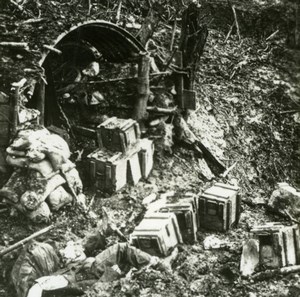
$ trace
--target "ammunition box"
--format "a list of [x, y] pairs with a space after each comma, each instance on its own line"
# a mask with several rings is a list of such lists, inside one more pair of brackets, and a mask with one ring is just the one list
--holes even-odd
[[124, 153], [131, 146], [135, 144], [140, 137], [140, 129], [138, 124], [135, 120], [129, 119], [120, 119], [113, 117], [107, 120], [98, 126], [96, 131], [97, 135], [98, 144], [99, 148], [105, 148], [112, 151], [122, 152]]
[[183, 202], [179, 202], [175, 204], [167, 204], [160, 208], [159, 212], [166, 213], [173, 213], [176, 215], [178, 223], [182, 237], [184, 243], [188, 243], [193, 244], [197, 239], [196, 233], [197, 231], [197, 216], [196, 209], [193, 208], [192, 201], [186, 201], [185, 203]]
[[251, 230], [252, 236], [259, 240], [259, 259], [260, 267], [265, 269], [266, 268], [273, 269], [288, 266], [300, 264], [300, 244], [299, 229], [298, 225], [288, 226], [284, 226], [279, 223], [269, 223], [262, 226], [257, 226]]
[[153, 214], [146, 215], [139, 225], [135, 228], [133, 232], [130, 236], [130, 240], [131, 244], [144, 251], [152, 255], [161, 256], [165, 256], [169, 255], [173, 248], [177, 246], [180, 243], [182, 243], [182, 239], [178, 224], [176, 217], [173, 213], [151, 213]]
[[199, 209], [200, 227], [211, 230], [220, 231], [225, 231], [229, 229], [233, 226], [237, 224], [239, 219], [240, 213], [240, 197], [236, 194], [238, 194], [238, 187], [236, 187], [220, 183], [216, 183], [214, 186], [204, 191], [204, 193], [199, 196]]
[[148, 178], [149, 175], [153, 167], [153, 162], [154, 146], [153, 141], [150, 140], [145, 138], [146, 139], [141, 139], [140, 142], [141, 149], [139, 152], [139, 158], [141, 170], [142, 177], [145, 179]]
[[127, 159], [122, 157], [122, 153], [116, 153], [110, 152], [106, 150], [101, 150], [99, 149], [88, 155], [90, 176], [91, 181], [99, 190], [111, 193], [120, 189], [127, 184]]

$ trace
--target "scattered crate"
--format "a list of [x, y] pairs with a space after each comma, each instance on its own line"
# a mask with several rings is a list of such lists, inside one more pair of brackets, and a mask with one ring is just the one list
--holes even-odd
[[112, 151], [122, 152], [125, 153], [129, 147], [135, 144], [140, 137], [140, 129], [138, 124], [135, 120], [131, 119], [121, 119], [114, 117], [107, 120], [101, 124], [97, 127], [97, 137], [99, 148], [105, 148]]
[[197, 233], [197, 213], [195, 208], [193, 204], [193, 200], [188, 201], [187, 199], [185, 202], [180, 202], [172, 204], [167, 204], [160, 208], [159, 212], [166, 213], [173, 213], [176, 215], [181, 234], [182, 236], [183, 242], [192, 244], [196, 242], [197, 240], [196, 231]]
[[240, 198], [238, 195], [238, 187], [233, 186], [220, 183], [216, 183], [214, 186], [208, 189], [202, 194], [199, 197], [199, 210], [200, 226], [206, 229], [220, 231], [225, 231], [229, 229], [238, 223], [240, 212]]
[[169, 255], [173, 248], [182, 242], [182, 238], [176, 217], [173, 213], [155, 213], [146, 215], [139, 225], [135, 228], [133, 232], [130, 236], [130, 240], [131, 244], [144, 251], [152, 255], [161, 256], [165, 256]]
[[257, 238], [259, 242], [259, 263], [261, 268], [269, 268], [271, 269], [300, 264], [300, 242], [299, 229], [298, 225], [288, 226], [283, 226], [282, 224], [278, 223], [271, 222], [261, 226], [257, 226], [252, 229], [251, 232], [254, 238]]

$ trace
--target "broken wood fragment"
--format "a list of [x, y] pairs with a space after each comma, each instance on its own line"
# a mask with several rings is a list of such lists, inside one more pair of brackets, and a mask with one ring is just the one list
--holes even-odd
[[97, 138], [96, 130], [95, 129], [87, 128], [82, 126], [78, 126], [72, 125], [72, 129], [76, 135], [77, 134], [81, 135], [95, 139]]
[[43, 45], [43, 49], [44, 48], [50, 51], [59, 55], [63, 54], [62, 53], [62, 51], [51, 46], [47, 45]]
[[170, 109], [166, 108], [162, 108], [154, 106], [148, 106], [147, 109], [147, 111], [160, 113], [167, 114], [176, 114], [177, 112], [177, 107]]
[[178, 140], [184, 143], [189, 147], [197, 152], [200, 156], [204, 158], [211, 170], [215, 175], [219, 175], [223, 173], [226, 169], [226, 168], [218, 158], [214, 156], [211, 152], [196, 136], [190, 129], [185, 121], [182, 116], [177, 116], [174, 122], [174, 125], [176, 129], [176, 135]]
[[14, 48], [22, 49], [27, 50], [29, 49], [28, 44], [27, 42], [0, 42], [0, 46]]
[[255, 274], [251, 277], [254, 280], [265, 280], [273, 277], [279, 275], [286, 275], [290, 273], [295, 273], [300, 271], [300, 265], [295, 265], [293, 266], [285, 267], [278, 269], [267, 270], [265, 271], [259, 272]]
[[0, 257], [5, 256], [3, 255], [7, 254], [20, 247], [23, 247], [24, 245], [25, 244], [31, 240], [40, 236], [48, 232], [54, 228], [55, 226], [53, 225], [51, 225], [47, 227], [38, 231], [27, 237], [10, 246], [7, 248], [2, 249], [0, 252]]
[[234, 17], [234, 23], [236, 27], [238, 38], [240, 42], [241, 39], [240, 31], [239, 27], [239, 24], [237, 18], [236, 10], [235, 9], [235, 5], [232, 5], [232, 9]]

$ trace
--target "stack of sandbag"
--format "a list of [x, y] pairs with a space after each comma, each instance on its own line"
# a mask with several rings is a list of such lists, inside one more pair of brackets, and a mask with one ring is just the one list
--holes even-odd
[[56, 210], [65, 205], [72, 202], [75, 197], [83, 201], [85, 196], [82, 193], [82, 183], [74, 164], [69, 160], [70, 152], [68, 145], [60, 136], [51, 133], [43, 127], [36, 126], [30, 129], [28, 128], [18, 132], [16, 137], [7, 149], [7, 163], [15, 168], [15, 170], [6, 184], [0, 191], [0, 195], [6, 202], [25, 214], [35, 222], [48, 221], [51, 213], [50, 209]]

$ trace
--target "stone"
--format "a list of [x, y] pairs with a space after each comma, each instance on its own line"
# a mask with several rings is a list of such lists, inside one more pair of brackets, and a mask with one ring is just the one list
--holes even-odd
[[299, 220], [300, 218], [300, 192], [297, 192], [297, 190], [286, 183], [278, 183], [277, 185], [277, 189], [274, 190], [268, 202], [268, 206], [273, 210], [282, 214], [286, 215], [287, 212], [296, 219]]
[[240, 265], [240, 269], [242, 276], [248, 276], [252, 275], [255, 271], [256, 268], [259, 264], [259, 245], [257, 240], [253, 239], [249, 239], [243, 246], [243, 248]]

